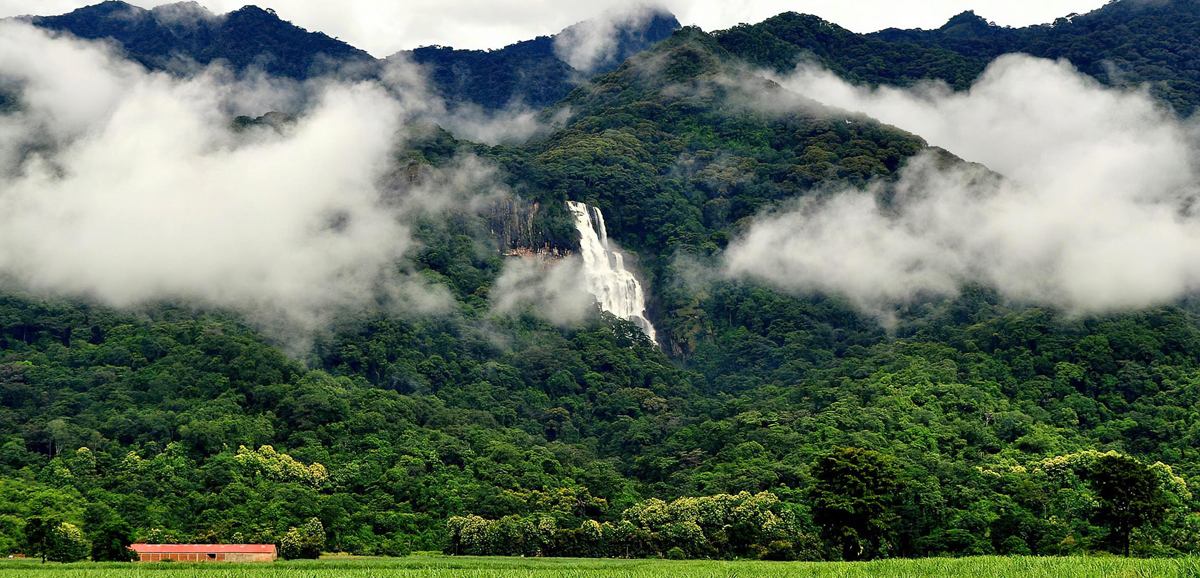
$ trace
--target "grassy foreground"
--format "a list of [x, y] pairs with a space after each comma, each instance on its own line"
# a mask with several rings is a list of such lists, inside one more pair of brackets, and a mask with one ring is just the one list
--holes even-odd
[[414, 556], [400, 559], [336, 557], [319, 560], [252, 564], [198, 564], [176, 563], [130, 564], [41, 564], [34, 560], [0, 561], [0, 578], [19, 576], [101, 578], [177, 577], [182, 578], [334, 577], [361, 578], [408, 577], [433, 578], [650, 578], [683, 576], [709, 578], [812, 578], [903, 577], [1022, 578], [1052, 577], [1056, 578], [1117, 577], [1147, 578], [1200, 577], [1200, 558], [1162, 559], [991, 557], [952, 559], [892, 560], [860, 563], [749, 562], [581, 559], [552, 559]]

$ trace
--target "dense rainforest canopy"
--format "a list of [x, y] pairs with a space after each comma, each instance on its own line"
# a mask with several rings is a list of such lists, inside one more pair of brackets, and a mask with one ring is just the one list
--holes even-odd
[[[569, 109], [567, 125], [521, 145], [488, 147], [434, 129], [397, 152], [397, 164], [434, 171], [469, 153], [496, 167], [519, 205], [544, 207], [533, 217], [536, 242], [568, 247], [576, 242], [563, 201], [583, 201], [603, 210], [611, 236], [636, 255], [661, 343], [653, 343], [632, 323], [595, 310], [581, 324], [553, 325], [530, 310], [498, 315], [488, 299], [506, 263], [486, 216], [466, 209], [420, 219], [415, 232], [422, 245], [410, 264], [422, 278], [448, 288], [455, 306], [434, 315], [370, 309], [345, 315], [297, 349], [262, 333], [236, 313], [166, 301], [127, 310], [7, 288], [0, 296], [0, 554], [29, 551], [28, 520], [51, 517], [79, 528], [96, 557], [109, 557], [114, 536], [168, 542], [278, 542], [294, 528], [319, 519], [327, 550], [387, 556], [428, 549], [464, 554], [713, 557], [825, 559], [986, 554], [1064, 555], [1097, 551], [1168, 556], [1200, 550], [1200, 312], [1191, 301], [1120, 314], [1083, 316], [1008, 302], [988, 286], [966, 286], [957, 297], [919, 300], [884, 321], [836, 296], [787, 294], [754, 282], [718, 276], [696, 278], [762, 210], [830, 187], [893, 183], [907, 160], [924, 151], [951, 165], [963, 162], [907, 132], [783, 92], [744, 65], [791, 67], [806, 53], [850, 80], [893, 85], [934, 78], [965, 88], [991, 58], [1016, 49], [1069, 59], [1106, 82], [1100, 61], [1118, 61], [1170, 103], [1184, 111], [1200, 99], [1191, 84], [1193, 37], [1164, 32], [1197, 17], [1189, 2], [1144, 3], [1127, 0], [1050, 26], [1005, 30], [965, 14], [938, 31], [887, 31], [861, 37], [814, 18], [789, 14], [714, 34], [688, 27], [567, 93], [546, 115]], [[326, 36], [280, 37], [290, 50], [338, 51]], [[157, 34], [138, 28], [128, 52], [150, 54]], [[79, 12], [43, 23], [85, 33]], [[791, 100], [787, 112], [754, 104], [763, 97]], [[1175, 57], [1137, 48], [1164, 42]], [[252, 53], [259, 39], [248, 30], [241, 38]], [[242, 118], [238, 126], [288, 121]], [[277, 51], [288, 67], [310, 65]]]

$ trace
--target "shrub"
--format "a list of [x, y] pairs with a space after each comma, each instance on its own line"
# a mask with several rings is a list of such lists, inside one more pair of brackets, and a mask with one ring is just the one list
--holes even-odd
[[73, 524], [63, 522], [52, 530], [51, 544], [46, 553], [46, 560], [66, 563], [81, 560], [87, 557], [90, 547], [79, 528]]
[[312, 518], [299, 528], [293, 527], [283, 536], [280, 542], [280, 555], [286, 559], [314, 559], [319, 557], [325, 543], [326, 536], [321, 521], [316, 518]]

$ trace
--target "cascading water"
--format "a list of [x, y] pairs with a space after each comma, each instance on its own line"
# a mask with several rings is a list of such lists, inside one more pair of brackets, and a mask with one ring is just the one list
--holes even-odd
[[652, 340], [656, 340], [656, 330], [646, 317], [644, 292], [637, 278], [624, 267], [623, 256], [618, 250], [610, 247], [602, 213], [599, 209], [579, 202], [567, 201], [568, 208], [575, 217], [575, 224], [580, 233], [580, 250], [584, 263], [584, 279], [587, 289], [598, 301], [602, 309], [637, 324]]

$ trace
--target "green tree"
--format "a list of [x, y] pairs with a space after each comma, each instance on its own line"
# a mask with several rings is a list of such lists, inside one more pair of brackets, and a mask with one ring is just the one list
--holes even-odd
[[45, 559], [52, 561], [67, 563], [81, 560], [87, 557], [90, 548], [81, 530], [73, 524], [63, 522], [51, 529], [51, 544], [46, 553]]
[[108, 505], [102, 502], [98, 502], [87, 506], [84, 517], [84, 527], [88, 529], [87, 536], [91, 544], [91, 557], [93, 561], [131, 561], [136, 554], [127, 548], [134, 540], [134, 533], [130, 525]]
[[851, 560], [885, 556], [890, 550], [898, 519], [895, 509], [898, 502], [898, 493], [902, 485], [900, 470], [894, 459], [875, 451], [858, 448], [835, 448], [832, 452], [819, 459], [814, 466], [813, 473], [816, 482], [811, 492], [813, 521], [820, 526], [827, 545], [844, 559]]
[[326, 537], [323, 525], [320, 520], [314, 517], [310, 519], [300, 527], [292, 527], [282, 538], [280, 544], [280, 554], [287, 559], [314, 559], [319, 557], [325, 545]]
[[1109, 542], [1126, 556], [1130, 555], [1132, 531], [1146, 524], [1158, 522], [1164, 519], [1168, 505], [1168, 501], [1153, 472], [1147, 467], [1136, 460], [1127, 456], [1105, 455], [1096, 460], [1088, 474], [1088, 479], [1100, 502], [1096, 514], [1096, 521], [1109, 528]]
[[51, 516], [36, 516], [26, 519], [24, 529], [24, 539], [28, 552], [41, 557], [43, 564], [47, 559], [53, 546], [53, 530], [62, 523], [58, 518]]

